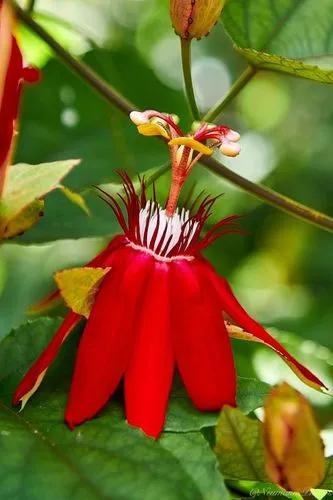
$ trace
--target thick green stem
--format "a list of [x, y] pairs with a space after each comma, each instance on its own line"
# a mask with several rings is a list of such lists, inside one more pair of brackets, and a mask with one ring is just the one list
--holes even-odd
[[226, 95], [210, 110], [206, 114], [203, 119], [203, 121], [212, 122], [219, 117], [221, 113], [225, 108], [239, 93], [244, 87], [253, 77], [257, 71], [253, 66], [249, 66], [234, 83]]
[[[307, 222], [314, 224], [323, 229], [333, 232], [333, 218], [310, 208], [280, 194], [264, 186], [255, 184], [230, 170], [212, 158], [204, 158], [201, 162], [209, 169], [230, 182], [256, 197], [282, 210]], [[123, 97], [106, 82], [99, 78], [97, 74], [86, 65], [74, 58], [36, 22], [13, 2], [11, 2], [15, 9], [17, 15], [21, 20], [25, 24], [33, 31], [41, 37], [69, 67], [88, 83], [111, 104], [114, 105], [127, 114], [136, 107]], [[246, 84], [245, 80], [242, 86], [238, 85], [239, 90]], [[247, 81], [250, 79], [249, 71]], [[236, 95], [235, 90], [232, 94]], [[230, 101], [231, 97], [227, 99]]]
[[196, 102], [193, 85], [191, 67], [191, 40], [181, 38], [181, 48], [182, 64], [186, 95], [192, 116], [194, 120], [200, 120], [200, 114]]

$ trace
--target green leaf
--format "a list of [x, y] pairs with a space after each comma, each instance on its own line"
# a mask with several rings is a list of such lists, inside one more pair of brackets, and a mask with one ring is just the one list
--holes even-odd
[[[74, 167], [80, 163], [80, 160], [67, 160], [57, 162], [34, 165], [22, 164], [13, 165], [9, 170], [0, 206], [0, 233], [9, 237], [13, 236], [22, 230], [22, 227], [26, 228], [29, 221], [32, 223], [37, 221], [36, 211], [40, 209], [38, 205], [38, 200], [51, 191], [57, 188], [60, 182]], [[14, 221], [17, 217], [19, 221]], [[12, 232], [8, 229], [12, 228]]]
[[262, 406], [267, 395], [271, 387], [266, 383], [259, 380], [248, 378], [242, 377], [238, 377], [238, 381], [237, 402], [240, 409], [243, 413], [247, 414], [258, 408]]
[[217, 462], [208, 443], [202, 434], [198, 432], [191, 432], [184, 434], [165, 433], [160, 440], [161, 446], [171, 452], [181, 463], [186, 472], [192, 477], [201, 494], [202, 500], [226, 500], [230, 498], [229, 494], [226, 488], [222, 477], [217, 468]]
[[333, 490], [333, 457], [330, 457], [326, 459], [326, 467], [325, 476], [322, 482], [319, 486], [320, 489], [327, 490]]
[[40, 198], [52, 190], [58, 187], [61, 180], [76, 166], [80, 163], [80, 160], [68, 160], [49, 163], [45, 163], [36, 165], [20, 164], [13, 165], [9, 170], [8, 178], [6, 182], [1, 209], [1, 214], [4, 218], [11, 219], [23, 209], [36, 199]]
[[[204, 481], [205, 473], [196, 481], [190, 477], [191, 471], [198, 470], [202, 461], [205, 465], [205, 471], [209, 482], [209, 463], [214, 464], [214, 457], [207, 444], [201, 441], [201, 452], [197, 462], [188, 463], [189, 440], [181, 445], [182, 450], [175, 451], [170, 443], [164, 445], [145, 436], [142, 432], [127, 425], [123, 413], [122, 406], [115, 397], [109, 406], [96, 418], [72, 432], [64, 424], [63, 419], [74, 350], [66, 346], [39, 390], [24, 411], [19, 413], [10, 406], [11, 393], [21, 376], [59, 326], [60, 319], [41, 318], [24, 325], [7, 336], [0, 344], [0, 392], [1, 396], [0, 411], [0, 498], [25, 498], [29, 500], [106, 499], [126, 499], [199, 500], [204, 499], [197, 483]], [[215, 485], [223, 486], [216, 476], [216, 470], [212, 468]], [[196, 438], [193, 446], [200, 446]], [[183, 467], [182, 454], [185, 461]]]
[[221, 412], [216, 429], [216, 445], [215, 449], [219, 462], [221, 471], [225, 478], [250, 480], [259, 481], [267, 481], [264, 464], [263, 446], [260, 426], [260, 422], [252, 419], [243, 415], [241, 410], [227, 407]]
[[44, 200], [38, 199], [27, 206], [21, 210], [21, 212], [11, 220], [7, 221], [3, 231], [2, 237], [5, 239], [13, 237], [22, 234], [31, 227], [36, 224], [44, 213]]
[[290, 500], [304, 500], [301, 494], [294, 492], [289, 492], [278, 486], [272, 483], [253, 481], [249, 481], [241, 480], [239, 481], [228, 481], [228, 486], [239, 491], [244, 493], [239, 497], [243, 499], [246, 498], [251, 497], [259, 499], [271, 499], [276, 497], [279, 498], [286, 498]]
[[[149, 499], [201, 499], [200, 491], [173, 455], [157, 443], [147, 438], [139, 431], [128, 427], [118, 407], [110, 408], [100, 417], [90, 422], [83, 427], [72, 432], [63, 424], [63, 408], [67, 402], [64, 394], [53, 393], [25, 412], [18, 414], [5, 405], [0, 404], [0, 497], [5, 498], [17, 498], [58, 500], [81, 499], [119, 499], [129, 498], [134, 500]], [[24, 478], [18, 482], [18, 477]]]
[[[165, 430], [175, 432], [190, 432], [205, 429], [203, 428], [214, 426], [218, 423], [219, 412], [198, 412], [191, 403], [183, 387], [175, 387], [171, 396]], [[269, 390], [269, 385], [263, 382], [251, 378], [238, 377], [237, 403], [241, 411], [245, 413], [249, 413], [259, 407], [263, 405], [264, 400]]]
[[90, 217], [70, 201], [58, 190], [49, 194], [45, 201], [46, 208], [45, 215], [40, 222], [23, 235], [17, 238], [16, 242], [22, 244], [52, 242], [59, 240], [86, 238], [105, 236], [112, 237], [119, 229], [119, 225], [112, 213], [110, 207], [105, 203], [91, 190], [84, 194], [83, 198], [91, 214]]
[[323, 0], [316, 2], [309, 0], [230, 0], [224, 10], [222, 18], [226, 30], [236, 45], [236, 49], [256, 67], [278, 71], [304, 78], [326, 83], [333, 83], [333, 12], [331, 0]]
[[176, 387], [172, 393], [170, 399], [166, 422], [164, 430], [177, 433], [199, 431], [202, 429], [216, 425], [218, 417], [218, 413], [208, 412], [200, 412], [194, 408], [194, 407], [187, 396], [183, 387]]

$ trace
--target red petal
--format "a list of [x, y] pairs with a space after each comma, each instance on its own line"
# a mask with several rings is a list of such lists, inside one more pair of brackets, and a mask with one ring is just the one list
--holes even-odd
[[231, 347], [222, 316], [217, 294], [200, 267], [194, 263], [178, 262], [172, 264], [173, 327], [176, 362], [188, 393], [195, 406], [202, 410], [218, 410], [225, 404], [236, 406], [236, 376]]
[[30, 397], [38, 388], [46, 371], [57, 355], [63, 343], [79, 321], [81, 319], [80, 316], [70, 311], [65, 318], [57, 332], [49, 344], [42, 353], [29, 370], [19, 385], [13, 397], [13, 404], [15, 405], [22, 401], [23, 406]]
[[[151, 262], [151, 257], [128, 249], [118, 251], [113, 270], [106, 277], [100, 289], [80, 342], [70, 394], [65, 417], [67, 423], [72, 428], [95, 415], [105, 404], [116, 388], [125, 371], [130, 355], [133, 342], [132, 338], [137, 304], [141, 294], [141, 290]], [[132, 257], [135, 252], [136, 257]]]
[[114, 252], [127, 243], [127, 239], [122, 235], [118, 235], [113, 238], [109, 244], [90, 261], [86, 265], [86, 267], [108, 267], [112, 266], [113, 262], [113, 256]]
[[326, 388], [324, 384], [310, 371], [300, 363], [276, 340], [257, 322], [251, 317], [249, 315], [239, 303], [234, 295], [230, 286], [226, 280], [218, 276], [212, 268], [207, 265], [207, 268], [214, 282], [220, 296], [221, 306], [224, 312], [228, 314], [233, 321], [234, 321], [245, 330], [249, 332], [266, 344], [274, 349], [277, 353], [281, 355], [289, 365], [302, 380], [309, 385], [317, 389], [320, 388]]
[[22, 56], [20, 50], [14, 37], [12, 37], [12, 47], [3, 90], [2, 95], [2, 99], [0, 105], [0, 124], [1, 128], [0, 141], [0, 168], [6, 162], [11, 146], [14, 129], [14, 124], [18, 114], [18, 109], [21, 89], [23, 68], [22, 63]]
[[126, 372], [125, 377], [126, 416], [129, 424], [140, 428], [149, 436], [157, 438], [163, 428], [170, 390], [172, 382], [174, 366], [174, 357], [172, 349], [170, 326], [170, 297], [168, 269], [168, 264], [160, 262], [155, 262], [150, 280], [147, 284], [135, 345], [129, 367]]

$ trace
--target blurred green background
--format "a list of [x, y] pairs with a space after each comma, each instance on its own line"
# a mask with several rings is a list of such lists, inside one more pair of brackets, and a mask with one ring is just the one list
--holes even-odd
[[[39, 85], [26, 88], [22, 109], [16, 161], [36, 163], [69, 158], [82, 158], [83, 162], [66, 180], [67, 185], [86, 194], [91, 213], [90, 218], [57, 191], [47, 197], [45, 215], [42, 221], [28, 233], [2, 246], [0, 253], [0, 338], [27, 319], [26, 308], [53, 288], [53, 271], [86, 262], [118, 230], [111, 212], [89, 189], [90, 184], [117, 182], [116, 169], [126, 169], [132, 176], [167, 161], [167, 149], [153, 139], [138, 136], [135, 128], [128, 119], [106, 103], [52, 55], [48, 47], [31, 33], [21, 26], [19, 34], [26, 60], [42, 68], [43, 78]], [[303, 361], [333, 387], [333, 310], [332, 235], [295, 219], [259, 201], [197, 165], [191, 178], [196, 190], [213, 194], [226, 193], [216, 204], [215, 219], [221, 218], [231, 213], [243, 213], [242, 228], [249, 232], [245, 235], [230, 235], [215, 243], [207, 254], [218, 270], [229, 279], [242, 303]], [[220, 119], [242, 133], [242, 154], [236, 159], [223, 159], [229, 167], [252, 181], [259, 182], [331, 215], [333, 211], [333, 174], [331, 165], [333, 152], [333, 104], [332, 87], [263, 71], [253, 79]], [[178, 114], [185, 129], [191, 125], [183, 90], [179, 43], [170, 26], [168, 0], [36, 0], [36, 17], [70, 52], [82, 58], [102, 76], [141, 108], [156, 109]], [[238, 56], [220, 23], [209, 38], [193, 43], [193, 73], [199, 105], [204, 112], [220, 98], [245, 67], [244, 61]], [[261, 347], [235, 342], [236, 359], [240, 375], [258, 377], [270, 383], [286, 379], [307, 394], [317, 406], [323, 424], [333, 432], [332, 398], [305, 389], [276, 355]], [[168, 174], [157, 182], [162, 202], [168, 188]]]

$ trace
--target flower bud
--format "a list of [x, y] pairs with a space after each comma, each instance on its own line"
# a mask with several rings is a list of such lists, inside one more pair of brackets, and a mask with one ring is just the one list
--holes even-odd
[[284, 382], [272, 390], [265, 403], [265, 416], [263, 428], [266, 464], [266, 472], [271, 481], [278, 484], [287, 490], [293, 491], [304, 492], [316, 487], [323, 480], [325, 469], [325, 464], [323, 444], [319, 432], [312, 410], [308, 402], [301, 394]]
[[226, 1], [227, 0], [170, 0], [170, 12], [172, 23], [176, 33], [182, 38], [187, 39], [195, 38], [199, 39], [204, 36], [208, 35], [211, 30], [218, 20]]

